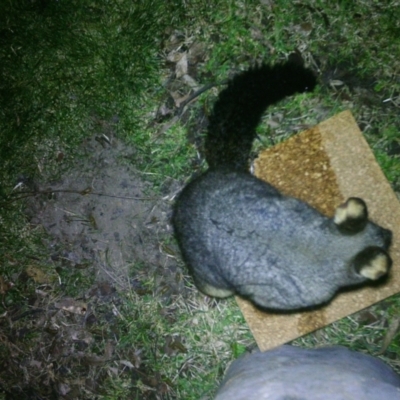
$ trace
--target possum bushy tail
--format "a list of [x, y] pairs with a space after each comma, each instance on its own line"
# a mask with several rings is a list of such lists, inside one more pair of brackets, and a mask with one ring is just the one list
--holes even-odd
[[316, 84], [316, 79], [311, 70], [293, 62], [288, 62], [272, 66], [266, 65], [254, 67], [235, 76], [228, 85], [219, 95], [209, 120], [209, 124], [205, 142], [206, 159], [210, 168], [225, 167], [231, 169], [248, 170], [248, 159], [251, 151], [252, 143], [256, 136], [256, 128], [260, 121], [262, 115], [267, 107], [281, 100], [287, 96], [308, 91], [312, 91]]

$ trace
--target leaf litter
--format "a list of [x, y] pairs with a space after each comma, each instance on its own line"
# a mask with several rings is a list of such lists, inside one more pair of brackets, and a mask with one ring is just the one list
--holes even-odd
[[[171, 186], [163, 190], [168, 194], [162, 198], [153, 194], [149, 183], [145, 181], [129, 160], [135, 159], [135, 151], [109, 132], [110, 142], [99, 142], [94, 135], [82, 144], [83, 157], [77, 157], [75, 165], [58, 180], [35, 182], [35, 190], [27, 199], [26, 214], [33, 229], [44, 229], [44, 240], [51, 256], [45, 269], [39, 264], [28, 265], [25, 270], [24, 279], [33, 281], [37, 288], [34, 298], [30, 299], [28, 311], [17, 308], [2, 316], [2, 322], [9, 324], [14, 337], [1, 337], [0, 341], [11, 350], [5, 366], [7, 372], [0, 381], [1, 387], [5, 392], [25, 398], [36, 395], [46, 399], [56, 395], [66, 399], [81, 398], [93, 398], [104, 390], [101, 385], [110, 375], [118, 376], [126, 371], [135, 371], [136, 377], [131, 380], [143, 399], [155, 399], [170, 390], [163, 377], [142, 361], [142, 351], [132, 342], [132, 358], [119, 360], [119, 353], [114, 350], [120, 334], [113, 327], [123, 316], [119, 310], [122, 300], [119, 295], [123, 291], [129, 291], [138, 296], [154, 295], [166, 304], [185, 292], [181, 271], [176, 262], [174, 245], [165, 243], [171, 235], [171, 227], [169, 223], [171, 199], [177, 190], [172, 181]], [[89, 277], [87, 289], [74, 296], [65, 295], [71, 282], [67, 277], [75, 271]], [[179, 336], [167, 336], [160, 348], [168, 355], [187, 351]], [[19, 348], [20, 339], [33, 337], [41, 345]], [[5, 294], [12, 284], [1, 278], [1, 295]], [[22, 373], [23, 379], [17, 382], [15, 378]], [[153, 282], [153, 287], [148, 287], [147, 281]]]

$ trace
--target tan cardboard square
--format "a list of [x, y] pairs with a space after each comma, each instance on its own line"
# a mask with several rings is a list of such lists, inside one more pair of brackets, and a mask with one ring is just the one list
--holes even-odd
[[345, 111], [305, 131], [274, 147], [261, 152], [255, 163], [255, 175], [269, 182], [285, 194], [302, 199], [327, 215], [332, 216], [336, 207], [348, 197], [354, 196], [363, 198], [368, 206], [370, 218], [377, 223], [393, 231], [393, 242], [390, 252], [393, 262], [393, 267], [388, 280], [382, 285], [375, 287], [366, 287], [339, 294], [326, 306], [315, 311], [286, 314], [276, 314], [260, 311], [247, 301], [237, 297], [238, 303], [260, 349], [264, 351], [294, 339], [380, 301], [400, 291], [400, 203], [378, 165], [372, 152], [359, 129], [350, 111]]

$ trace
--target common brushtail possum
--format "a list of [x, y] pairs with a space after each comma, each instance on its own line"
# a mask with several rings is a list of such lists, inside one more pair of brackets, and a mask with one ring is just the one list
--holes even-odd
[[317, 81], [312, 71], [290, 61], [273, 66], [265, 65], [254, 67], [235, 76], [220, 94], [215, 104], [210, 118], [205, 141], [205, 154], [209, 169], [186, 186], [179, 195], [174, 206], [172, 221], [176, 237], [184, 260], [199, 290], [208, 295], [222, 298], [235, 294], [249, 299], [262, 308], [281, 310], [290, 310], [315, 306], [329, 301], [340, 288], [375, 280], [388, 273], [392, 262], [388, 252], [391, 242], [391, 232], [368, 220], [367, 206], [361, 198], [351, 198], [337, 208], [334, 218], [328, 218], [304, 202], [292, 197], [283, 195], [271, 185], [255, 177], [249, 172], [248, 161], [257, 126], [266, 108], [287, 96], [313, 90]]

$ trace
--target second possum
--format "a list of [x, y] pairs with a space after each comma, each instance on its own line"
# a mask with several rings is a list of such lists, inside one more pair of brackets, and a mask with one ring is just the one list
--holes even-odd
[[375, 280], [389, 272], [392, 262], [388, 252], [392, 236], [390, 231], [379, 226], [368, 219], [367, 206], [361, 198], [351, 198], [338, 208], [334, 218], [328, 218], [304, 202], [294, 198], [283, 195], [271, 185], [251, 175], [248, 169], [248, 160], [257, 127], [266, 108], [287, 96], [313, 89], [316, 83], [314, 75], [310, 70], [291, 62], [272, 66], [264, 65], [250, 69], [234, 77], [225, 89], [221, 92], [211, 115], [205, 142], [206, 159], [209, 166], [208, 170], [185, 187], [175, 203], [172, 221], [181, 252], [199, 290], [208, 295], [221, 298], [236, 294], [249, 299], [257, 305], [267, 309], [288, 310], [312, 307], [329, 301], [340, 288]]

